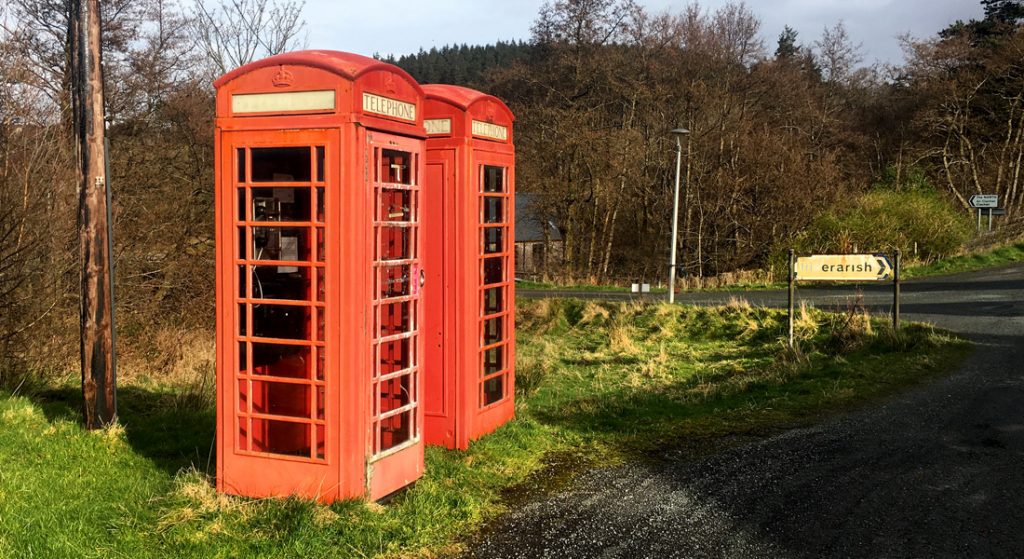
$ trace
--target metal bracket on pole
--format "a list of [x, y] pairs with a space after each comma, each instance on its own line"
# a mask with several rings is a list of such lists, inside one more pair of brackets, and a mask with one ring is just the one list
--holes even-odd
[[788, 290], [788, 334], [787, 339], [789, 348], [794, 348], [794, 317], [795, 295], [795, 253], [793, 249], [789, 249], [789, 267]]
[[894, 288], [893, 325], [895, 331], [900, 330], [900, 280], [901, 258], [902, 254], [901, 250], [897, 249], [894, 256], [894, 278], [893, 282]]

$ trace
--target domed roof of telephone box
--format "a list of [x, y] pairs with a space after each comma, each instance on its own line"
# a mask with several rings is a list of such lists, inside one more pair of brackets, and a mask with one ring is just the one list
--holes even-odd
[[460, 86], [443, 84], [429, 84], [421, 86], [427, 99], [445, 102], [467, 111], [473, 104], [485, 100], [490, 100], [502, 108], [510, 121], [515, 121], [514, 116], [511, 111], [501, 99], [474, 89]]
[[218, 89], [238, 77], [262, 68], [285, 65], [309, 66], [331, 72], [352, 81], [369, 72], [378, 70], [391, 72], [401, 76], [422, 93], [422, 88], [409, 74], [397, 66], [372, 58], [352, 53], [329, 50], [305, 50], [280, 54], [249, 63], [227, 73], [216, 80], [213, 85]]

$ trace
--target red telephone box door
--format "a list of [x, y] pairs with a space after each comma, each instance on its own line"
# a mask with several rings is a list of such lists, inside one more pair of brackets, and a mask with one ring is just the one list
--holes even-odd
[[221, 453], [230, 473], [224, 480], [226, 491], [249, 495], [332, 494], [338, 483], [335, 443], [337, 425], [328, 419], [336, 415], [337, 381], [326, 374], [328, 363], [328, 323], [324, 293], [328, 266], [324, 239], [334, 231], [325, 218], [325, 200], [336, 192], [333, 175], [324, 169], [335, 164], [333, 154], [338, 151], [337, 132], [325, 130], [225, 132], [222, 142], [222, 197], [233, 201], [220, 216], [230, 227], [234, 242], [223, 243], [224, 257], [234, 262], [235, 274], [224, 274], [219, 280], [224, 305], [221, 319], [228, 325], [222, 347], [226, 369], [222, 379]]
[[368, 480], [371, 499], [377, 499], [407, 485], [421, 476], [423, 467], [421, 362], [422, 348], [420, 291], [424, 276], [421, 267], [420, 221], [421, 163], [423, 141], [367, 131], [370, 187], [372, 194], [373, 244], [373, 299], [371, 403]]

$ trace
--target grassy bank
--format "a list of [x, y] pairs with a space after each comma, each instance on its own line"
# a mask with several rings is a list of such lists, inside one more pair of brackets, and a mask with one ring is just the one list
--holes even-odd
[[[516, 280], [516, 289], [525, 290], [556, 291], [570, 291], [593, 292], [616, 293], [627, 293], [631, 292], [631, 287], [625, 286], [607, 284], [603, 285], [587, 284], [559, 284], [544, 282], [539, 282], [524, 280]], [[667, 293], [667, 289], [663, 287], [651, 287], [651, 293]]]
[[617, 461], [666, 442], [678, 444], [788, 424], [890, 392], [950, 366], [967, 351], [965, 344], [925, 326], [910, 326], [898, 334], [858, 312], [838, 316], [805, 310], [798, 321], [799, 349], [790, 352], [781, 342], [784, 314], [737, 303], [717, 309], [544, 300], [524, 303], [519, 311], [518, 419], [463, 452], [428, 449], [426, 477], [387, 505], [348, 502], [325, 506], [294, 500], [250, 500], [218, 496], [211, 488], [208, 469], [213, 420], [208, 397], [190, 388], [146, 381], [121, 389], [122, 427], [105, 432], [85, 433], [77, 424], [77, 390], [73, 387], [37, 388], [22, 396], [0, 395], [0, 557], [314, 557], [431, 556], [457, 551], [467, 534], [503, 509], [512, 490], [541, 482], [546, 460], [583, 455], [589, 463]]
[[975, 253], [950, 257], [928, 264], [908, 267], [905, 271], [906, 278], [923, 277], [968, 272], [982, 270], [1019, 262], [1024, 262], [1024, 240], [988, 250]]

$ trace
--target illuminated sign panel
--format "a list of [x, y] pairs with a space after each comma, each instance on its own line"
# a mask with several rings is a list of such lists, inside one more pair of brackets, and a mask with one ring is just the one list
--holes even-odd
[[394, 118], [415, 122], [416, 118], [416, 108], [415, 104], [405, 102], [369, 93], [364, 92], [362, 106], [364, 111], [371, 113], [387, 116]]
[[451, 134], [451, 119], [426, 119], [424, 122], [424, 126], [428, 135], [443, 134]]
[[231, 96], [232, 106], [232, 112], [236, 114], [259, 113], [277, 113], [311, 111], [333, 111], [335, 107], [335, 90], [325, 90], [321, 91], [310, 91], [252, 94], [236, 94]]
[[508, 131], [507, 127], [482, 121], [474, 120], [472, 122], [472, 135], [504, 141], [508, 141]]

